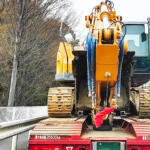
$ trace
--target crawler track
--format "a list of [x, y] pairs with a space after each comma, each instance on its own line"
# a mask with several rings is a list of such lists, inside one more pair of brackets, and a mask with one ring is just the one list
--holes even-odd
[[141, 88], [143, 89], [139, 89], [139, 117], [142, 118], [150, 118], [150, 88]]
[[75, 101], [74, 87], [53, 87], [55, 88], [50, 88], [48, 94], [48, 112], [49, 116], [54, 117], [67, 117], [71, 116], [73, 108]]

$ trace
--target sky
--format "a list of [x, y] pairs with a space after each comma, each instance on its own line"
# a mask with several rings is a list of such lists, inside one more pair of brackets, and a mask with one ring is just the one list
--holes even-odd
[[[117, 15], [121, 15], [123, 17], [123, 21], [147, 21], [147, 17], [150, 17], [150, 0], [113, 0], [114, 4], [114, 7], [116, 11]], [[78, 38], [82, 41], [84, 40], [86, 36], [88, 31], [85, 26], [85, 16], [90, 14], [92, 10], [92, 8], [101, 2], [101, 0], [71, 0], [73, 4], [73, 9], [75, 10], [76, 14], [80, 19], [80, 20], [79, 24], [74, 27], [73, 28]]]

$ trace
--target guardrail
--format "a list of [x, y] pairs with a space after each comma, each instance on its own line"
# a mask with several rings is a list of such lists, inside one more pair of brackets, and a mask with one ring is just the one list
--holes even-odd
[[28, 131], [32, 129], [34, 127], [35, 123], [42, 119], [46, 118], [48, 117], [47, 110], [47, 106], [37, 106], [33, 107], [0, 107], [0, 140], [7, 139], [5, 138], [13, 137], [12, 144], [12, 150], [16, 150], [17, 138], [18, 137], [14, 135], [17, 135], [26, 131]]

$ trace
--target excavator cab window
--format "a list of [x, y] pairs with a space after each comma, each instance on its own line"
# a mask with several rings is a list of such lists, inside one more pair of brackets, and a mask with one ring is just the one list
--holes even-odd
[[[125, 37], [128, 41], [128, 46], [129, 51], [135, 51], [135, 56], [138, 57], [147, 57], [149, 55], [148, 44], [148, 35], [145, 31], [145, 24], [126, 24], [126, 33]], [[124, 30], [125, 32], [125, 27]]]
[[133, 60], [134, 64], [134, 68], [132, 80], [132, 86], [139, 86], [149, 81], [150, 79], [150, 43], [150, 23], [146, 22], [124, 22], [125, 25], [123, 29], [125, 36], [125, 37], [128, 41], [128, 51], [135, 51], [134, 59]]

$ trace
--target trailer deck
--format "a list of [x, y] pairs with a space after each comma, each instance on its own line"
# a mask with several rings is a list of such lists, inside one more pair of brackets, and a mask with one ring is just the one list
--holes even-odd
[[38, 123], [31, 133], [30, 135], [29, 146], [29, 150], [100, 150], [102, 146], [104, 150], [113, 150], [115, 149], [111, 147], [116, 147], [115, 150], [146, 150], [150, 150], [150, 128], [149, 124], [150, 120], [149, 119], [143, 120], [145, 119], [139, 119], [135, 117], [131, 118], [122, 118], [122, 122], [119, 127], [114, 127], [112, 131], [94, 131], [91, 125], [86, 124], [86, 118], [49, 118], [42, 121]]
[[121, 140], [132, 139], [136, 139], [135, 136], [134, 136], [131, 134], [127, 132], [123, 129], [119, 127], [113, 128], [113, 130], [111, 131], [94, 131], [92, 128], [92, 126], [90, 126], [87, 132], [83, 133], [82, 138], [86, 139], [89, 138], [93, 140]]

